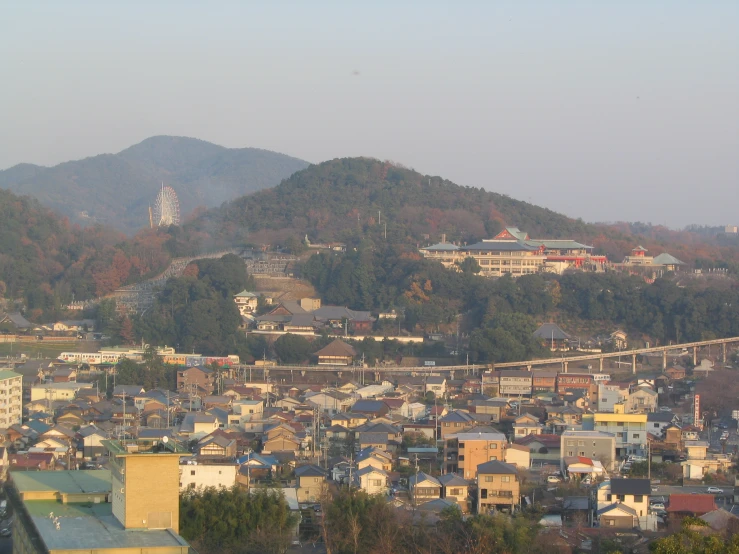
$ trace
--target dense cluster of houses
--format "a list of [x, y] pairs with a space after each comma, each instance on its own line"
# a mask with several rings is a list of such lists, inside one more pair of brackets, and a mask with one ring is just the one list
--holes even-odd
[[[698, 429], [658, 403], [659, 395], [671, 390], [689, 390], [684, 370], [676, 366], [657, 376], [616, 383], [599, 374], [501, 370], [454, 380], [442, 375], [398, 376], [396, 380], [363, 385], [350, 381], [335, 385], [237, 381], [226, 376], [218, 382], [214, 371], [204, 367], [178, 368], [176, 391], [118, 384], [108, 399], [91, 384], [77, 381], [74, 367], [41, 369], [24, 408], [24, 420], [4, 429], [6, 446], [0, 454], [2, 469], [53, 470], [106, 464], [104, 441], [123, 438], [148, 450], [166, 442], [182, 445], [179, 488], [254, 486], [266, 483], [280, 486], [295, 506], [318, 502], [327, 486], [352, 486], [373, 494], [384, 494], [396, 507], [433, 515], [454, 504], [464, 512], [514, 512], [529, 500], [522, 490], [522, 472], [534, 472], [544, 483], [563, 480], [597, 486], [597, 493], [588, 503], [591, 522], [618, 527], [657, 529], [658, 518], [644, 501], [649, 495], [649, 481], [617, 478], [632, 461], [650, 455], [653, 461], [681, 464], [686, 478], [695, 479], [729, 469], [730, 456], [708, 452], [708, 444], [700, 439]], [[341, 355], [341, 340], [329, 354]]]

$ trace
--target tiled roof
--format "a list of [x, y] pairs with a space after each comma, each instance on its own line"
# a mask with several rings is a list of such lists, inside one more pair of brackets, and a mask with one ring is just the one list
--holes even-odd
[[477, 474], [517, 474], [516, 466], [515, 465], [493, 460], [479, 465], [477, 467]]
[[356, 350], [350, 345], [339, 339], [336, 339], [328, 345], [315, 353], [316, 356], [356, 356], [357, 354]]
[[572, 337], [569, 334], [565, 332], [555, 323], [544, 323], [532, 334], [536, 337], [545, 340], [566, 340]]
[[713, 511], [717, 509], [715, 502], [714, 496], [709, 494], [672, 494], [669, 501], [668, 512], [686, 512], [695, 513], [701, 515]]

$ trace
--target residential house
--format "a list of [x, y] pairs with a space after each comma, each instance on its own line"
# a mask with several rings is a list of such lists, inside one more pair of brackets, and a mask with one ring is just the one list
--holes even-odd
[[564, 468], [563, 473], [568, 479], [589, 477], [594, 480], [602, 477], [605, 473], [605, 468], [601, 462], [584, 456], [577, 456], [573, 457], [565, 456], [562, 460]]
[[533, 434], [515, 439], [515, 444], [528, 448], [531, 462], [536, 464], [555, 463], [559, 464], [560, 456], [560, 435], [546, 434]]
[[533, 380], [532, 376], [532, 372], [521, 370], [501, 370], [499, 373], [499, 394], [503, 397], [530, 397], [532, 393]]
[[199, 456], [209, 458], [235, 458], [237, 453], [237, 441], [220, 430], [216, 430], [210, 435], [202, 438], [199, 442], [196, 448]]
[[663, 432], [668, 426], [676, 423], [677, 417], [671, 412], [660, 412], [651, 412], [647, 414], [647, 429], [649, 433], [658, 436], [662, 436]]
[[441, 484], [438, 479], [423, 472], [419, 472], [409, 477], [409, 495], [414, 505], [418, 505], [436, 499], [441, 498]]
[[177, 387], [178, 391], [192, 392], [193, 390], [197, 392], [203, 392], [207, 395], [211, 395], [214, 391], [215, 385], [216, 374], [212, 369], [200, 366], [196, 366], [177, 370]]
[[411, 410], [411, 405], [404, 398], [388, 398], [384, 397], [379, 399], [387, 405], [389, 409], [388, 415], [405, 418], [409, 418], [413, 416], [413, 412]]
[[613, 413], [615, 405], [626, 401], [629, 395], [628, 384], [598, 384], [598, 398], [597, 409], [601, 412], [608, 412]]
[[520, 484], [515, 466], [501, 461], [489, 461], [476, 467], [478, 490], [478, 513], [485, 513], [501, 510], [512, 511], [520, 502]]
[[300, 466], [295, 469], [295, 474], [297, 482], [296, 488], [297, 490], [298, 501], [302, 503], [311, 502], [315, 502], [319, 500], [324, 489], [326, 481], [326, 474], [323, 469], [315, 465], [310, 464], [308, 465]]
[[594, 430], [614, 434], [616, 438], [616, 457], [623, 457], [629, 454], [643, 455], [647, 442], [647, 414], [625, 414], [623, 403], [614, 407], [616, 411], [612, 413], [595, 413], [593, 417], [594, 421]]
[[371, 495], [376, 494], [386, 494], [389, 487], [389, 481], [388, 472], [370, 465], [358, 470], [353, 474], [354, 485]]
[[438, 480], [441, 485], [441, 498], [453, 501], [458, 505], [463, 513], [469, 512], [469, 504], [468, 499], [469, 495], [470, 483], [471, 482], [455, 473], [447, 473], [439, 477]]
[[505, 414], [508, 408], [508, 402], [504, 400], [488, 399], [473, 400], [470, 409], [470, 413], [489, 415], [490, 417], [490, 421], [496, 423], [500, 421]]
[[548, 418], [556, 418], [562, 421], [567, 427], [573, 427], [581, 425], [582, 421], [583, 410], [575, 406], [565, 405], [567, 406], [547, 407], [547, 414]]
[[355, 400], [350, 394], [337, 391], [324, 391], [306, 396], [305, 400], [307, 404], [318, 407], [321, 411], [330, 415], [340, 412], [345, 412], [349, 411]]
[[183, 435], [188, 436], [192, 439], [196, 439], [209, 434], [219, 428], [218, 422], [215, 416], [202, 413], [192, 412], [186, 414], [181, 422], [179, 432]]
[[[605, 481], [599, 485], [596, 493], [597, 503], [597, 514], [600, 519], [600, 527], [630, 528], [637, 526], [643, 530], [656, 530], [656, 517], [649, 514], [649, 496], [651, 492], [650, 479], [625, 479], [619, 478]], [[615, 503], [619, 509], [612, 508]]]
[[525, 436], [540, 434], [543, 432], [543, 426], [540, 422], [539, 418], [527, 413], [524, 413], [515, 418], [513, 425], [514, 434], [517, 439]]
[[439, 418], [440, 430], [439, 438], [444, 440], [451, 434], [460, 432], [476, 424], [476, 419], [466, 411], [460, 410], [454, 410]]
[[505, 461], [510, 464], [514, 465], [520, 469], [529, 469], [531, 466], [531, 455], [529, 447], [525, 445], [513, 443], [507, 447], [506, 452]]
[[24, 453], [8, 454], [8, 468], [12, 471], [41, 471], [54, 470], [56, 459], [53, 453], [39, 452], [28, 452]]
[[664, 374], [672, 381], [681, 380], [685, 378], [687, 374], [686, 369], [681, 366], [672, 366], [664, 370]]
[[593, 431], [565, 431], [560, 438], [560, 450], [562, 458], [561, 470], [564, 471], [564, 457], [587, 457], [601, 462], [604, 468], [610, 471], [616, 469], [618, 462], [618, 458], [616, 454], [616, 436], [612, 433]]
[[610, 336], [611, 341], [615, 350], [624, 350], [628, 347], [627, 333], [621, 330], [615, 330]]
[[256, 311], [258, 306], [258, 296], [251, 292], [244, 290], [234, 296], [234, 300], [241, 315], [244, 316], [249, 315]]
[[447, 391], [447, 379], [442, 376], [429, 376], [426, 380], [424, 391], [424, 394], [429, 394], [427, 393], [432, 392], [436, 398], [443, 398]]
[[671, 518], [688, 516], [699, 517], [718, 509], [715, 502], [715, 497], [710, 494], [671, 494], [670, 500], [667, 510]]
[[352, 413], [338, 413], [330, 417], [331, 425], [339, 425], [351, 429], [358, 427], [367, 422], [369, 418], [364, 414], [356, 413], [350, 412]]
[[339, 331], [344, 330], [354, 335], [365, 335], [371, 332], [374, 320], [369, 311], [362, 311], [352, 310], [345, 307], [327, 305], [319, 307], [312, 312], [316, 319], [327, 327], [331, 329]]
[[379, 400], [374, 400], [365, 399], [361, 400], [358, 400], [352, 405], [352, 414], [362, 414], [371, 419], [384, 416], [389, 413], [390, 410], [387, 404]]
[[389, 473], [392, 469], [392, 464], [393, 462], [391, 454], [385, 451], [371, 447], [359, 451], [356, 458], [355, 464], [357, 469], [362, 469], [371, 466]]
[[507, 441], [505, 435], [492, 428], [479, 428], [471, 428], [469, 431], [448, 435], [445, 440], [444, 453], [444, 460], [447, 473], [459, 473], [464, 479], [474, 479], [477, 466], [487, 461], [496, 460], [502, 461], [506, 459]]
[[107, 440], [110, 438], [109, 434], [94, 425], [89, 425], [80, 429], [77, 434], [82, 439], [83, 449], [83, 456], [88, 459], [96, 458], [105, 454], [106, 453], [106, 449], [102, 441]]
[[262, 453], [266, 454], [270, 454], [274, 452], [292, 452], [296, 454], [300, 449], [300, 441], [296, 439], [295, 431], [290, 427], [284, 424], [277, 424], [272, 427], [265, 430], [262, 439]]
[[626, 409], [627, 413], [645, 413], [657, 411], [657, 400], [658, 396], [656, 391], [651, 388], [645, 386], [641, 386], [632, 391], [631, 391], [626, 402]]

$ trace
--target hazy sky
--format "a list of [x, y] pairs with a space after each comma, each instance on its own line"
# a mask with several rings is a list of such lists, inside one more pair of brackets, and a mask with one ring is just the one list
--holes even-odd
[[270, 1], [247, 2], [69, 1], [61, 2], [4, 2], [0, 8], [0, 169], [23, 161], [47, 165], [106, 152], [116, 152], [155, 134], [186, 135], [232, 147], [253, 146], [282, 152], [313, 162], [339, 157], [362, 155], [394, 160], [425, 173], [500, 192], [591, 221], [638, 220], [672, 225], [739, 223], [736, 195], [739, 176], [739, 0], [712, 1], [648, 0], [424, 2]]

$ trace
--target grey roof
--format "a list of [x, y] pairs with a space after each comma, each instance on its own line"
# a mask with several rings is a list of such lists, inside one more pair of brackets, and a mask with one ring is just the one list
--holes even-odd
[[459, 247], [453, 244], [449, 243], [438, 243], [421, 249], [431, 251], [454, 251], [459, 250]]
[[486, 462], [477, 466], [477, 470], [478, 474], [517, 474], [516, 466], [514, 465], [499, 461], [494, 460], [492, 461]]
[[436, 384], [440, 385], [445, 383], [447, 380], [445, 377], [441, 376], [428, 376], [426, 382], [428, 384]]
[[295, 469], [295, 475], [298, 477], [306, 477], [310, 476], [325, 477], [326, 475], [323, 469], [315, 465], [310, 464], [308, 465], [300, 466]]
[[5, 318], [11, 322], [16, 328], [21, 330], [30, 328], [32, 325], [26, 318], [19, 313], [9, 313], [11, 314], [6, 314]]
[[588, 496], [574, 496], [572, 497], [567, 497], [564, 499], [563, 508], [565, 510], [588, 510], [590, 507], [590, 502]]
[[653, 258], [653, 265], [685, 265], [684, 262], [665, 252]]
[[418, 483], [422, 483], [426, 481], [431, 483], [436, 486], [441, 487], [441, 483], [434, 477], [427, 474], [423, 472], [419, 472], [408, 479], [409, 486], [414, 486]]
[[341, 306], [337, 306], [325, 305], [313, 312], [313, 315], [319, 320], [335, 320], [346, 319], [350, 321], [356, 320], [361, 321], [368, 321], [372, 319], [369, 311], [357, 311]]
[[377, 432], [360, 432], [358, 440], [359, 444], [388, 444], [388, 437], [387, 433]]
[[455, 473], [451, 473], [442, 475], [437, 479], [442, 485], [446, 487], [453, 486], [469, 486], [469, 481], [468, 481]]
[[651, 485], [649, 479], [631, 479], [619, 478], [617, 479], [611, 479], [610, 483], [611, 493], [614, 494], [642, 495], [649, 495], [651, 492]]
[[356, 476], [361, 476], [365, 475], [369, 473], [379, 473], [385, 476], [387, 476], [387, 472], [381, 469], [375, 467], [371, 465], [368, 465], [361, 469], [356, 472]]
[[146, 440], [151, 439], [161, 439], [165, 437], [171, 438], [173, 434], [172, 430], [170, 429], [141, 428], [138, 432], [138, 439], [142, 439]]
[[532, 246], [543, 246], [547, 249], [581, 249], [592, 250], [593, 246], [586, 245], [569, 239], [530, 239], [524, 242]]
[[469, 413], [458, 410], [453, 410], [455, 411], [450, 412], [444, 416], [438, 419], [441, 422], [464, 422], [466, 423], [475, 421], [474, 417], [469, 414]]
[[288, 321], [282, 322], [289, 325], [306, 327], [308, 326], [312, 326], [315, 320], [314, 315], [309, 313], [307, 314], [296, 314], [292, 315]]
[[357, 400], [352, 407], [352, 412], [380, 412], [383, 408], [387, 410], [387, 406], [384, 402], [377, 400], [371, 400], [365, 399], [363, 400]]
[[533, 373], [525, 370], [500, 370], [500, 378], [509, 377], [518, 377], [520, 378], [527, 377], [533, 381]]
[[544, 323], [533, 333], [535, 337], [546, 340], [566, 340], [571, 337], [568, 333], [564, 332], [556, 323]]
[[438, 498], [424, 503], [417, 506], [417, 510], [427, 512], [439, 513], [448, 508], [454, 506], [458, 506], [456, 502], [446, 499]]

